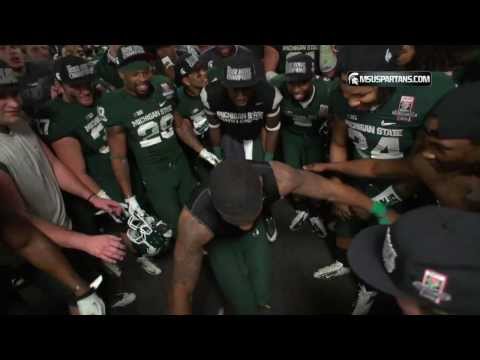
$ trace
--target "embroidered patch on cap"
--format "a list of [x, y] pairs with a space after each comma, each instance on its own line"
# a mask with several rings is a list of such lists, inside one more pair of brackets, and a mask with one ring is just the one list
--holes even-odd
[[245, 81], [252, 80], [252, 70], [250, 67], [244, 68], [233, 68], [229, 66], [227, 66], [227, 71], [226, 78], [227, 80], [236, 81]]
[[132, 46], [122, 47], [121, 50], [122, 56], [124, 60], [137, 55], [141, 55], [145, 54], [143, 47], [136, 45], [130, 45]]
[[395, 261], [398, 255], [397, 254], [392, 244], [391, 239], [391, 232], [390, 227], [388, 227], [383, 247], [382, 255], [385, 268], [386, 269], [388, 273], [392, 273], [395, 269], [396, 265]]
[[85, 63], [85, 64], [70, 66], [72, 65], [67, 65], [66, 67], [69, 78], [73, 80], [80, 78], [81, 78], [92, 75], [94, 71], [94, 69], [89, 63]]
[[434, 303], [439, 304], [443, 301], [449, 301], [452, 299], [451, 295], [445, 292], [447, 281], [447, 276], [443, 274], [427, 269], [424, 273], [423, 277], [422, 282], [416, 281], [412, 283], [415, 288], [419, 291], [419, 295], [434, 302]]
[[5, 85], [17, 83], [18, 81], [13, 70], [9, 68], [2, 68], [4, 69], [0, 69], [0, 85]]
[[185, 62], [191, 67], [189, 68], [193, 68], [199, 60], [198, 56], [194, 55], [196, 54], [191, 54], [191, 55], [185, 58]]
[[306, 74], [307, 72], [307, 64], [304, 62], [287, 62], [286, 67], [286, 74]]

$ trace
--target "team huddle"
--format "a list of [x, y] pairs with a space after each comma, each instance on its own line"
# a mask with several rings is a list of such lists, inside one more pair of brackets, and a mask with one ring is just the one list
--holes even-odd
[[[148, 276], [163, 276], [157, 258], [173, 255], [173, 272], [167, 296], [169, 314], [192, 314], [192, 301], [202, 265], [209, 264], [231, 314], [268, 314], [272, 308], [272, 273], [276, 265], [271, 250], [279, 231], [271, 209], [278, 200], [287, 201], [292, 214], [288, 229], [294, 233], [308, 224], [314, 237], [325, 239], [335, 262], [312, 273], [319, 282], [351, 274], [360, 288], [352, 314], [367, 314], [379, 291], [395, 296], [403, 313], [475, 312], [479, 306], [466, 307], [459, 299], [469, 293], [454, 281], [476, 275], [465, 270], [464, 263], [478, 269], [480, 260], [459, 258], [446, 266], [441, 255], [448, 250], [448, 239], [435, 245], [429, 237], [422, 248], [403, 233], [412, 221], [446, 211], [460, 211], [444, 218], [468, 220], [478, 208], [479, 108], [480, 82], [471, 75], [472, 63], [479, 63], [478, 49], [452, 49], [450, 55], [459, 61], [447, 68], [426, 68], [409, 45], [364, 46], [300, 45], [262, 46], [224, 45], [208, 46], [186, 45], [166, 46], [112, 45], [90, 58], [77, 52], [59, 54], [53, 66], [54, 79], [41, 78], [32, 88], [21, 84], [28, 71], [14, 51], [0, 46], [0, 199], [15, 211], [2, 211], [1, 240], [7, 248], [53, 278], [74, 296], [69, 309], [72, 314], [106, 314], [105, 303], [96, 291], [103, 278], [98, 277], [88, 286], [92, 270], [71, 265], [70, 251], [96, 257], [111, 276], [122, 277], [122, 261], [129, 251]], [[346, 77], [349, 71], [390, 71], [431, 70], [432, 80], [430, 87], [399, 86], [389, 87], [349, 85]], [[412, 256], [438, 244], [438, 255], [404, 269]], [[117, 307], [135, 301], [135, 294], [120, 291]], [[479, 246], [465, 238], [462, 252], [473, 254]], [[39, 90], [36, 97], [31, 94], [36, 85], [48, 89], [48, 97]], [[396, 281], [410, 275], [413, 284]], [[28, 251], [43, 245], [43, 252]], [[388, 277], [401, 271], [409, 274]]]

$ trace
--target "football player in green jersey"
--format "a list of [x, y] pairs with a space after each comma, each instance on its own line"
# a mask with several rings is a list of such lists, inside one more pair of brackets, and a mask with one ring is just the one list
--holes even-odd
[[[210, 148], [210, 143], [208, 135], [209, 126], [208, 121], [201, 99], [200, 94], [202, 90], [208, 83], [208, 72], [206, 66], [199, 61], [199, 57], [193, 53], [181, 56], [175, 65], [176, 81], [179, 86], [177, 89], [177, 111], [183, 118], [189, 120], [195, 134], [204, 147]], [[190, 148], [185, 148], [186, 152], [196, 176], [203, 182], [208, 176], [211, 167]]]
[[180, 210], [195, 185], [195, 180], [185, 155], [179, 143], [178, 138], [194, 149], [200, 156], [213, 165], [220, 163], [217, 157], [202, 146], [187, 123], [178, 113], [173, 99], [166, 98], [163, 91], [154, 84], [151, 66], [147, 61], [148, 57], [142, 47], [137, 45], [120, 46], [117, 58], [119, 73], [124, 83], [124, 88], [105, 95], [98, 109], [99, 115], [106, 118], [108, 133], [108, 141], [111, 152], [113, 170], [129, 208], [130, 213], [144, 213], [132, 192], [129, 174], [129, 165], [126, 156], [128, 148], [132, 151], [138, 166], [142, 179], [147, 191], [147, 196], [157, 215], [175, 231]]
[[[291, 166], [298, 169], [307, 164], [320, 161], [326, 161], [326, 155], [328, 143], [327, 134], [330, 97], [331, 90], [335, 83], [322, 81], [315, 77], [313, 59], [304, 53], [287, 58], [285, 70], [285, 75], [277, 75], [270, 82], [279, 89], [283, 97], [281, 105], [281, 113], [283, 126], [282, 131], [282, 141], [284, 161]], [[310, 201], [304, 199], [294, 198], [296, 214], [290, 225], [290, 229], [296, 231], [301, 227], [308, 218], [315, 232], [322, 238], [327, 235], [323, 222], [317, 214], [309, 214]]]
[[[59, 59], [55, 65], [56, 78], [59, 83], [62, 96], [50, 102], [42, 111], [42, 117], [39, 121], [40, 125], [40, 131], [45, 139], [50, 145], [60, 160], [93, 192], [102, 199], [113, 199], [119, 202], [123, 202], [123, 194], [117, 182], [111, 166], [110, 151], [107, 142], [104, 119], [97, 114], [97, 103], [99, 99], [93, 88], [94, 79], [92, 66], [84, 59], [73, 56]], [[124, 231], [111, 221], [95, 221], [93, 212], [77, 203], [70, 205], [70, 210], [75, 212], [76, 217], [81, 217], [78, 221], [83, 230], [89, 233], [98, 233], [100, 227], [107, 232]], [[143, 253], [139, 253], [138, 261], [149, 274], [160, 274], [158, 267], [149, 260]], [[121, 268], [115, 264], [106, 264], [108, 270], [116, 276], [121, 276]], [[113, 217], [116, 223], [120, 222], [119, 218]]]
[[417, 179], [424, 183], [433, 194], [440, 205], [472, 211], [479, 211], [478, 191], [480, 183], [480, 173], [478, 164], [480, 163], [480, 128], [479, 124], [480, 114], [480, 105], [478, 101], [478, 95], [480, 91], [480, 82], [475, 82], [460, 86], [446, 94], [430, 113], [425, 124], [425, 135], [418, 138], [415, 150], [409, 157], [395, 160], [365, 159], [335, 163], [313, 164], [306, 167], [307, 170], [318, 172], [333, 171], [352, 176], [370, 178], [394, 178]]
[[[388, 71], [398, 69], [397, 60], [398, 46], [343, 46], [339, 53], [339, 71], [341, 75], [340, 89], [333, 94], [332, 100], [335, 116], [330, 153], [330, 162], [343, 162], [349, 158], [347, 148], [353, 146], [353, 159], [400, 159], [406, 157], [412, 150], [417, 134], [423, 127], [426, 116], [431, 109], [454, 85], [450, 77], [441, 73], [432, 73], [432, 85], [428, 87], [399, 86], [399, 87], [354, 86], [347, 83], [347, 72], [352, 71]], [[364, 192], [374, 200], [379, 201], [401, 212], [413, 207], [411, 182], [378, 179], [380, 180], [350, 179], [349, 182], [358, 189]], [[321, 269], [314, 276], [318, 278], [329, 278], [347, 273], [348, 269], [344, 267], [345, 255], [344, 251], [348, 248], [352, 237], [367, 224], [356, 210], [348, 207], [337, 206], [337, 215], [341, 220], [336, 224], [338, 258], [343, 260]], [[354, 313], [368, 313], [371, 298], [365, 288], [361, 288], [361, 292]]]

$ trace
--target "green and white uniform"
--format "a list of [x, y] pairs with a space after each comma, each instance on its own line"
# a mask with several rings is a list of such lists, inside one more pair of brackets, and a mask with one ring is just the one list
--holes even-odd
[[329, 113], [332, 89], [337, 85], [337, 82], [327, 82], [317, 79], [313, 79], [313, 91], [310, 98], [301, 103], [295, 100], [289, 93], [287, 87], [287, 83], [284, 75], [278, 75], [271, 80], [272, 85], [278, 88], [283, 96], [283, 100], [281, 104], [282, 128], [282, 138], [283, 154], [285, 162], [295, 168], [300, 168], [304, 165], [316, 162], [326, 161], [327, 135], [327, 118]]
[[108, 127], [120, 126], [126, 131], [129, 148], [133, 153], [143, 181], [147, 191], [147, 196], [157, 215], [169, 225], [172, 229], [176, 229], [179, 213], [195, 184], [194, 178], [185, 155], [175, 134], [174, 123], [175, 99], [166, 99], [161, 88], [153, 85], [157, 81], [153, 80], [152, 85], [152, 92], [147, 96], [142, 98], [130, 95], [123, 88], [105, 95], [98, 109], [100, 116], [105, 117]]
[[[177, 89], [177, 111], [182, 117], [190, 121], [194, 132], [198, 139], [205, 148], [210, 148], [208, 133], [209, 126], [208, 121], [201, 99], [200, 95], [196, 96], [192, 96], [187, 93], [183, 86]], [[194, 170], [196, 175], [201, 181], [206, 180], [211, 167], [205, 160], [201, 159], [195, 151], [186, 145], [183, 145], [191, 165]]]
[[[428, 113], [437, 102], [449, 91], [455, 86], [451, 78], [442, 73], [432, 73], [432, 87], [398, 87], [385, 104], [368, 111], [358, 111], [350, 107], [338, 88], [333, 95], [333, 102], [334, 112], [337, 117], [344, 120], [347, 126], [350, 143], [353, 147], [353, 159], [401, 159], [406, 157], [410, 152], [415, 142], [417, 131], [423, 127]], [[352, 185], [364, 192], [373, 199], [390, 206], [399, 205], [401, 210], [402, 200], [394, 190], [394, 185], [391, 180], [381, 180], [365, 181], [358, 179], [352, 179]]]
[[99, 117], [97, 112], [97, 108], [95, 104], [91, 107], [85, 107], [78, 104], [69, 104], [60, 99], [56, 99], [48, 103], [46, 109], [48, 118], [40, 119], [42, 126], [41, 128], [43, 136], [50, 144], [64, 138], [74, 138], [80, 143], [86, 166], [86, 171], [105, 192], [113, 199], [117, 201], [123, 201], [123, 195], [114, 175], [111, 165], [110, 150], [107, 143], [105, 123], [105, 118]]

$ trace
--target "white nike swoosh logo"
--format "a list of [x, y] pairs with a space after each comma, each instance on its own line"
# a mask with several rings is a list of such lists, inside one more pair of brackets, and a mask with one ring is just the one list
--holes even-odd
[[262, 103], [264, 102], [262, 102], [255, 103], [256, 106], [264, 104]]
[[388, 126], [395, 125], [395, 123], [393, 122], [386, 122], [382, 121], [381, 124], [381, 126]]
[[166, 104], [166, 101], [162, 102], [159, 106], [161, 107]]

